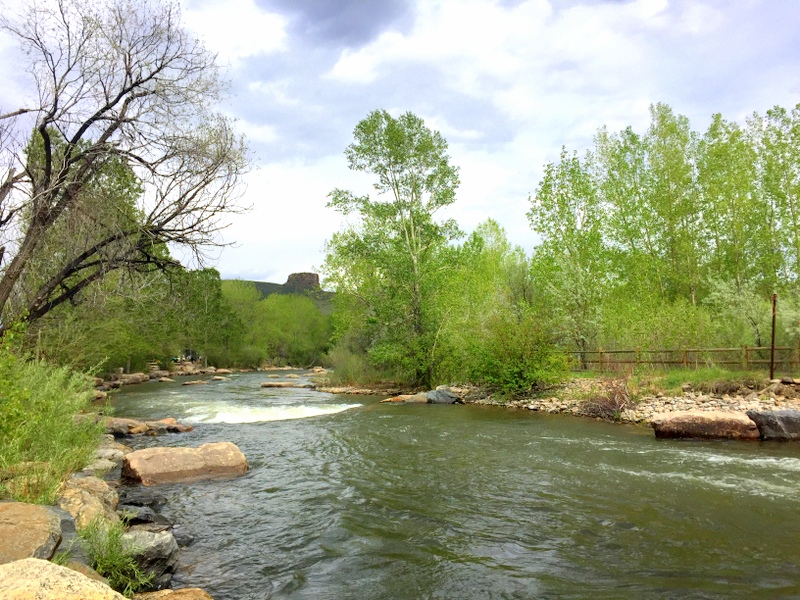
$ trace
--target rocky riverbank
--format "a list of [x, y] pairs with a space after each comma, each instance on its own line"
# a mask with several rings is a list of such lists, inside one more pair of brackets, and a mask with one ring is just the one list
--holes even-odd
[[[690, 386], [684, 386], [684, 391], [679, 395], [648, 394], [630, 397], [618, 411], [610, 415], [610, 419], [625, 423], [647, 424], [658, 414], [687, 411], [710, 411], [744, 413], [751, 410], [765, 411], [792, 409], [800, 411], [800, 382], [774, 380], [758, 390], [745, 388], [736, 393], [710, 393], [692, 390]], [[578, 379], [552, 390], [552, 394], [544, 397], [508, 400], [486, 397], [473, 400], [474, 403], [503, 406], [509, 408], [596, 418], [598, 405], [607, 391], [603, 389], [603, 380], [593, 379]]]
[[[57, 506], [45, 506], [14, 502], [0, 502], [0, 598], [6, 600], [40, 598], [46, 600], [112, 598], [124, 598], [109, 587], [105, 579], [90, 567], [90, 560], [84, 540], [76, 533], [87, 528], [119, 526], [122, 515], [129, 526], [122, 536], [122, 543], [128, 547], [140, 569], [153, 577], [151, 589], [159, 590], [168, 586], [176, 565], [181, 547], [192, 542], [149, 505], [154, 495], [142, 492], [139, 486], [120, 487], [122, 480], [150, 485], [166, 482], [237, 476], [247, 470], [247, 460], [232, 443], [207, 444], [198, 448], [152, 448], [136, 451], [116, 440], [136, 435], [154, 435], [192, 430], [172, 419], [140, 423], [129, 419], [105, 419], [107, 434], [101, 440], [93, 461], [81, 472], [75, 474], [62, 485]], [[196, 588], [177, 590], [165, 590], [135, 595], [140, 600], [171, 597], [187, 600], [212, 600], [208, 594]], [[57, 552], [66, 549], [67, 553], [58, 560], [67, 566], [52, 563]]]

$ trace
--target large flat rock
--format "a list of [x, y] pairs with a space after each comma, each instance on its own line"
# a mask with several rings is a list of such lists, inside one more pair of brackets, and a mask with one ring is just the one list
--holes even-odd
[[134, 600], [158, 600], [162, 599], [175, 600], [214, 600], [211, 596], [200, 588], [185, 588], [181, 589], [162, 590], [154, 592], [148, 592], [133, 595]]
[[36, 558], [30, 558], [0, 565], [0, 597], [4, 600], [125, 600], [123, 596], [101, 582], [95, 581], [76, 571]]
[[198, 480], [237, 476], [246, 472], [248, 468], [246, 458], [236, 445], [230, 442], [218, 442], [203, 445], [197, 448], [179, 448], [157, 447], [138, 450], [128, 454], [123, 458], [122, 475], [124, 479], [148, 486], [169, 483], [194, 481]]
[[787, 441], [800, 440], [800, 411], [792, 410], [757, 411], [753, 410], [746, 413], [748, 417], [756, 423], [760, 434], [761, 439]]
[[[16, 502], [0, 503], [0, 564], [7, 563], [26, 558], [34, 558], [47, 559], [51, 558], [61, 540], [61, 518], [56, 514], [43, 506]], [[0, 598], [5, 598], [1, 593]]]
[[654, 429], [656, 438], [691, 438], [759, 440], [759, 431], [754, 422], [743, 413], [715, 411], [679, 411], [657, 414], [651, 419], [650, 424]]

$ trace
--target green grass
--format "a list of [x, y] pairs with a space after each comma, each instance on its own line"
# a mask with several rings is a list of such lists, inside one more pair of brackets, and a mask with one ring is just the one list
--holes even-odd
[[89, 419], [80, 421], [75, 419], [76, 414], [88, 407], [92, 398], [91, 386], [86, 378], [67, 369], [25, 359], [17, 355], [12, 347], [13, 335], [9, 332], [0, 344], [0, 497], [19, 501], [44, 504], [54, 504], [61, 483], [69, 474], [83, 467], [92, 457], [98, 443], [101, 427]]
[[760, 371], [742, 371], [711, 367], [696, 369], [676, 369], [664, 370], [641, 367], [626, 375], [586, 371], [571, 374], [574, 380], [620, 378], [626, 379], [633, 396], [652, 395], [658, 393], [670, 395], [679, 395], [683, 393], [682, 386], [689, 383], [693, 390], [709, 393], [724, 394], [746, 393], [748, 389], [762, 389], [767, 383], [768, 373]]
[[749, 371], [735, 371], [714, 367], [691, 370], [672, 370], [659, 373], [654, 371], [654, 377], [656, 384], [663, 388], [667, 393], [680, 393], [683, 385], [689, 383], [695, 390], [719, 393], [734, 393], [746, 388], [759, 389], [765, 385], [769, 375], [765, 372]]
[[100, 520], [94, 520], [79, 533], [84, 542], [91, 561], [91, 567], [101, 575], [106, 578], [110, 587], [128, 597], [152, 583], [153, 576], [142, 571], [134, 558], [135, 550], [125, 543], [122, 537], [127, 528], [124, 521], [110, 523]]

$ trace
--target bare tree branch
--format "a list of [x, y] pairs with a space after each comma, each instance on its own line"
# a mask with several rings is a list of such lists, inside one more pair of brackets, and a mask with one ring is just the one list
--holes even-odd
[[[180, 26], [179, 5], [152, 0], [113, 0], [100, 4], [71, 0], [46, 0], [29, 4], [21, 18], [0, 17], [0, 26], [16, 37], [29, 62], [40, 105], [0, 114], [0, 152], [23, 162], [21, 170], [8, 165], [0, 189], [0, 240], [17, 240], [4, 246], [7, 264], [0, 265], [0, 329], [26, 311], [31, 321], [61, 303], [72, 300], [90, 284], [116, 268], [166, 267], [174, 263], [166, 245], [181, 245], [202, 260], [204, 247], [217, 245], [226, 214], [237, 211], [239, 180], [247, 165], [245, 145], [228, 120], [213, 110], [224, 88], [212, 55]], [[125, 180], [133, 173], [140, 187], [111, 193], [113, 173]], [[33, 132], [13, 128], [19, 116], [36, 115]], [[92, 222], [100, 214], [104, 222]]]

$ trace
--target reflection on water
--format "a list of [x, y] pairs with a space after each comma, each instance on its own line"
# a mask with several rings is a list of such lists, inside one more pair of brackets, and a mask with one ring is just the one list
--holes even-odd
[[[800, 518], [800, 450], [793, 444], [656, 441], [648, 429], [477, 406], [385, 406], [370, 398], [333, 396], [302, 389], [260, 389], [264, 374], [245, 374], [226, 382], [184, 387], [177, 384], [147, 384], [124, 391], [115, 402], [119, 416], [157, 418], [172, 416], [196, 423], [192, 433], [137, 439], [136, 444], [196, 445], [211, 441], [233, 440], [247, 456], [252, 471], [237, 480], [159, 487], [168, 500], [165, 512], [197, 540], [183, 551], [175, 587], [202, 586], [216, 599], [285, 598], [800, 598]], [[292, 414], [293, 420], [275, 420], [271, 416]]]

